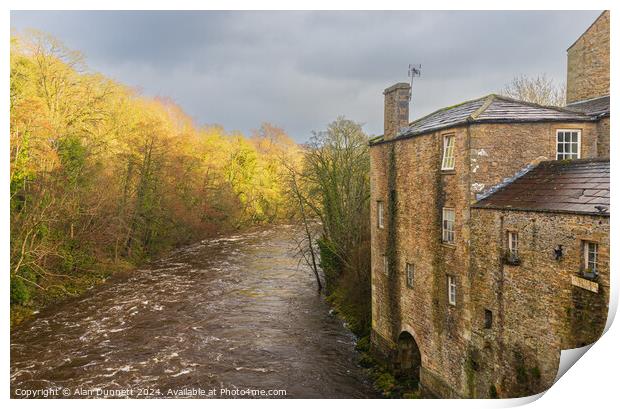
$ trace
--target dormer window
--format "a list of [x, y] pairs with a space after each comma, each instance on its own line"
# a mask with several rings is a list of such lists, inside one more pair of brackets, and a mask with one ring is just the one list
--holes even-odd
[[453, 170], [455, 162], [454, 153], [455, 135], [443, 135], [443, 152], [442, 165], [441, 170]]
[[580, 159], [581, 135], [581, 130], [568, 130], [564, 129], [562, 130], [557, 130], [556, 137], [557, 142], [556, 157], [557, 160], [574, 159]]

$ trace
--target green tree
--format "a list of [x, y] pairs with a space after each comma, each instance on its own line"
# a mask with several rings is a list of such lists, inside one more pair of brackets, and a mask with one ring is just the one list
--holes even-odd
[[325, 280], [325, 288], [332, 301], [348, 316], [356, 332], [362, 334], [368, 331], [370, 319], [369, 299], [370, 295], [370, 251], [369, 200], [370, 196], [368, 136], [363, 132], [361, 125], [340, 116], [322, 132], [315, 132], [304, 152], [302, 170], [297, 173], [290, 171], [289, 186], [308, 231], [311, 217], [321, 222], [318, 238], [309, 233], [302, 252], [310, 262], [314, 259], [314, 245], [317, 244]]

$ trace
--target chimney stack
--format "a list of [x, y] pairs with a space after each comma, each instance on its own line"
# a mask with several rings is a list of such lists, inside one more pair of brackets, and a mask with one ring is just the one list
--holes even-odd
[[409, 106], [410, 92], [411, 86], [407, 83], [398, 83], [384, 90], [384, 140], [389, 140], [394, 138], [401, 128], [408, 126], [409, 122]]

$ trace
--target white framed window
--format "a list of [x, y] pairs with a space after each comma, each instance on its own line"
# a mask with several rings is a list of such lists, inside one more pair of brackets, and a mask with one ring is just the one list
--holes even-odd
[[383, 263], [384, 273], [387, 275], [389, 275], [389, 264], [387, 255], [383, 255]]
[[443, 135], [443, 150], [442, 165], [441, 170], [453, 170], [455, 161], [454, 154], [455, 135]]
[[452, 208], [443, 208], [442, 223], [442, 241], [445, 243], [450, 243], [450, 244], [454, 243], [455, 235], [454, 227], [455, 219], [455, 210]]
[[406, 279], [407, 287], [412, 288], [413, 288], [414, 278], [414, 267], [412, 263], [406, 263]]
[[556, 160], [573, 159], [580, 159], [581, 143], [581, 131], [579, 130], [560, 129], [556, 131]]
[[448, 283], [448, 301], [450, 305], [456, 305], [456, 279], [453, 275], [448, 275], [447, 279]]
[[594, 242], [584, 241], [583, 243], [584, 265], [586, 271], [592, 273], [598, 272], [598, 244]]
[[518, 234], [517, 232], [509, 231], [508, 234], [508, 248], [511, 256], [518, 258]]
[[383, 201], [377, 201], [377, 224], [379, 228], [384, 228], [384, 205]]

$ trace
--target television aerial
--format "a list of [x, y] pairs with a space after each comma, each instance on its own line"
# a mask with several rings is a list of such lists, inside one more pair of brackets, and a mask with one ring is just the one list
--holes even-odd
[[416, 77], [420, 77], [421, 75], [421, 64], [409, 64], [408, 72], [408, 76], [410, 80], [409, 101], [411, 101], [412, 96], [413, 80]]

